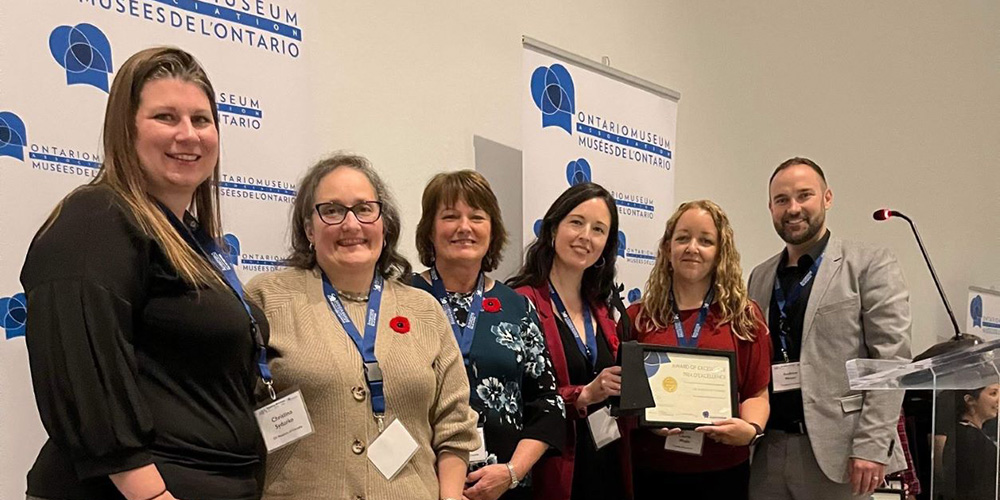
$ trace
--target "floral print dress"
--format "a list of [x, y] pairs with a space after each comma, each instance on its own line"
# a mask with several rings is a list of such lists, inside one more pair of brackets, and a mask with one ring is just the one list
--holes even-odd
[[[559, 453], [565, 444], [565, 408], [557, 390], [553, 367], [534, 307], [528, 300], [500, 282], [496, 282], [484, 294], [482, 311], [479, 316], [466, 367], [471, 386], [471, 405], [480, 415], [479, 425], [483, 427], [490, 463], [508, 462], [521, 439], [533, 439], [550, 444], [550, 453]], [[461, 328], [465, 327], [473, 294], [448, 292], [447, 300]], [[422, 276], [413, 275], [412, 285], [431, 293], [433, 287]], [[511, 492], [504, 495], [504, 499], [516, 497]], [[473, 468], [480, 464], [469, 464]]]

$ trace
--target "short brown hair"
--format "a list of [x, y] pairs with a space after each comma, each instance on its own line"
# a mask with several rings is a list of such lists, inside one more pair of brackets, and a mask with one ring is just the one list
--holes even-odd
[[781, 163], [773, 172], [769, 180], [769, 188], [777, 174], [786, 169], [798, 165], [804, 165], [808, 166], [818, 174], [825, 186], [827, 182], [824, 172], [818, 164], [812, 160], [804, 157], [793, 157]]
[[422, 214], [416, 230], [416, 245], [421, 263], [429, 267], [433, 265], [435, 256], [433, 242], [433, 233], [437, 211], [440, 206], [451, 207], [461, 199], [472, 208], [485, 211], [490, 218], [491, 228], [489, 247], [481, 265], [483, 272], [490, 272], [499, 265], [503, 248], [507, 241], [507, 232], [503, 224], [499, 203], [488, 181], [478, 172], [471, 170], [461, 170], [452, 172], [439, 173], [432, 178], [425, 188], [422, 198]]

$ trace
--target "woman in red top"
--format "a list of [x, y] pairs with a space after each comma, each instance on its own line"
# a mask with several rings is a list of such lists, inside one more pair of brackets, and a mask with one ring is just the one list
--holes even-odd
[[[681, 431], [637, 429], [632, 432], [632, 442], [636, 498], [662, 498], [666, 491], [674, 498], [712, 498], [745, 499], [748, 495], [750, 445], [760, 436], [769, 416], [768, 391], [771, 347], [767, 327], [759, 306], [748, 298], [729, 220], [720, 207], [711, 201], [700, 200], [682, 204], [668, 221], [655, 263], [641, 301], [628, 309], [638, 342], [674, 346], [678, 345], [736, 352], [739, 418], [726, 419], [688, 432], [700, 433], [703, 443], [699, 454], [692, 450], [682, 452], [665, 449], [665, 436]], [[696, 328], [704, 303], [710, 304], [704, 323]], [[677, 320], [681, 323], [684, 340], [678, 343]]]
[[529, 298], [536, 307], [556, 375], [557, 389], [565, 404], [567, 420], [565, 447], [560, 455], [542, 458], [533, 469], [532, 488], [534, 498], [549, 500], [597, 500], [630, 498], [629, 450], [626, 441], [619, 439], [598, 446], [590, 428], [602, 429], [599, 422], [609, 423], [608, 397], [620, 395], [621, 367], [615, 366], [619, 342], [616, 333], [616, 323], [607, 310], [613, 291], [618, 229], [617, 211], [614, 199], [606, 189], [594, 183], [581, 183], [570, 188], [557, 198], [543, 218], [538, 237], [528, 248], [522, 268], [508, 283], [517, 292]]

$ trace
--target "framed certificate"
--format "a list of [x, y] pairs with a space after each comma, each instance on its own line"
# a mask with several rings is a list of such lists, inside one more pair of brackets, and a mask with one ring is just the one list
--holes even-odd
[[653, 396], [654, 406], [644, 409], [640, 416], [640, 426], [678, 428], [689, 430], [716, 421], [740, 416], [738, 407], [735, 352], [645, 344], [640, 344], [643, 351], [643, 362], [646, 379]]

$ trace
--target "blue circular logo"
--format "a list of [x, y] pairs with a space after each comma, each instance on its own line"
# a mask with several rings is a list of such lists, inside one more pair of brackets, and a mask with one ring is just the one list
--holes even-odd
[[591, 167], [588, 161], [582, 157], [577, 160], [571, 161], [567, 164], [566, 173], [567, 180], [570, 186], [586, 183], [592, 181]]
[[970, 314], [973, 321], [973, 327], [982, 327], [983, 307], [983, 301], [982, 296], [978, 295], [972, 299], [970, 306]]
[[58, 64], [64, 68], [66, 72], [67, 84], [87, 84], [109, 92], [108, 76], [113, 70], [111, 51], [111, 46], [105, 34], [96, 26], [86, 23], [81, 23], [74, 26], [65, 25], [56, 27], [49, 36], [49, 46], [51, 54]]
[[229, 264], [233, 266], [239, 266], [239, 257], [241, 252], [240, 241], [234, 234], [226, 234], [223, 238], [224, 245], [222, 249], [224, 256]]
[[22, 293], [18, 293], [11, 297], [0, 298], [0, 325], [5, 331], [5, 335], [7, 339], [25, 335], [27, 315], [27, 305], [26, 296]]
[[7, 156], [16, 158], [23, 161], [23, 147], [27, 145], [26, 129], [24, 123], [15, 113], [6, 112], [0, 112], [0, 156]]
[[567, 133], [572, 134], [572, 116], [575, 111], [575, 91], [573, 81], [567, 69], [560, 64], [554, 64], [550, 67], [541, 66], [535, 69], [532, 75], [530, 85], [533, 101], [542, 114], [542, 127], [554, 126], [564, 129]]
[[665, 352], [653, 351], [647, 351], [644, 355], [644, 366], [647, 377], [653, 376], [658, 370], [661, 364], [670, 363], [669, 355]]

